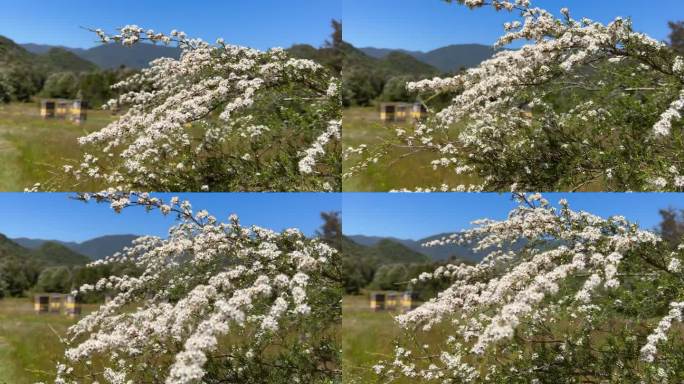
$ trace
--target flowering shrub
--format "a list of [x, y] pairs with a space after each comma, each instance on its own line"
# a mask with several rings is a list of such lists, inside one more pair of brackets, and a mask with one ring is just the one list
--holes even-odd
[[117, 35], [111, 36], [100, 30], [95, 31], [103, 42], [130, 45], [146, 40], [161, 44], [177, 44], [182, 50], [180, 59], [162, 58], [153, 61], [148, 68], [115, 85], [121, 96], [108, 102], [103, 108], [125, 111], [118, 119], [104, 128], [80, 138], [79, 142], [87, 152], [80, 163], [65, 166], [65, 170], [78, 180], [91, 179], [126, 190], [183, 191], [215, 190], [220, 191], [271, 190], [288, 191], [301, 190], [332, 191], [340, 189], [341, 157], [338, 148], [340, 136], [341, 105], [338, 79], [322, 66], [310, 60], [291, 58], [283, 49], [275, 48], [264, 52], [249, 48], [226, 44], [221, 38], [213, 45], [197, 39], [190, 39], [182, 32], [174, 31], [169, 35], [126, 25]]
[[113, 276], [79, 288], [78, 294], [104, 290], [115, 293], [112, 300], [86, 316], [69, 329], [64, 361], [58, 364], [56, 383], [168, 383], [330, 383], [339, 381], [337, 329], [340, 321], [340, 290], [336, 282], [336, 251], [318, 239], [309, 239], [294, 228], [278, 233], [259, 227], [242, 227], [234, 215], [224, 224], [204, 211], [193, 213], [189, 202], [175, 198], [168, 202], [143, 194], [101, 193], [93, 195], [80, 195], [81, 199], [108, 202], [117, 212], [131, 205], [178, 216], [180, 223], [170, 229], [168, 238], [142, 237], [123, 252], [93, 264], [134, 263], [143, 271], [139, 276]]
[[[452, 383], [654, 383], [681, 382], [684, 377], [682, 310], [684, 306], [684, 277], [681, 263], [684, 258], [684, 245], [673, 248], [653, 233], [642, 230], [622, 217], [601, 218], [585, 212], [572, 211], [566, 201], [561, 201], [559, 209], [553, 207], [539, 195], [517, 195], [521, 203], [505, 220], [479, 220], [472, 229], [425, 245], [470, 242], [479, 250], [487, 251], [487, 256], [477, 265], [448, 265], [422, 275], [411, 283], [419, 285], [436, 279], [451, 282], [451, 286], [417, 308], [395, 319], [406, 331], [406, 338], [399, 340], [392, 360], [381, 362], [373, 368], [386, 383], [404, 377], [425, 382]], [[433, 344], [421, 343], [429, 333], [438, 333]]]
[[426, 102], [431, 109], [428, 119], [416, 123], [411, 130], [398, 129], [385, 145], [350, 148], [346, 151], [347, 158], [356, 162], [344, 176], [349, 177], [387, 156], [395, 146], [408, 147], [408, 155], [432, 153], [427, 169], [451, 169], [458, 174], [477, 176], [479, 181], [466, 185], [443, 185], [440, 181], [421, 190], [570, 190], [589, 189], [612, 190], [684, 190], [684, 166], [680, 156], [684, 152], [681, 113], [684, 108], [684, 58], [669, 46], [633, 30], [631, 20], [618, 18], [606, 25], [586, 19], [573, 20], [568, 9], [562, 9], [560, 19], [543, 9], [532, 7], [529, 0], [451, 0], [471, 8], [492, 7], [500, 11], [519, 12], [522, 20], [505, 24], [505, 33], [496, 44], [499, 49], [517, 41], [524, 44], [520, 49], [502, 50], [478, 66], [451, 77], [428, 79], [407, 84], [409, 90], [425, 96], [455, 95], [445, 107]]

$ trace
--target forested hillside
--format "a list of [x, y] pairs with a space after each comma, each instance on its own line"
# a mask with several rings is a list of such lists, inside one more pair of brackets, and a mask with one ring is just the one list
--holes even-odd
[[[343, 236], [342, 240], [343, 260], [342, 265], [344, 273], [344, 288], [347, 293], [359, 293], [361, 289], [382, 290], [403, 290], [407, 288], [407, 284], [410, 279], [417, 277], [422, 273], [432, 270], [446, 261], [440, 260], [433, 260], [425, 254], [414, 251], [395, 239], [385, 238], [378, 238], [370, 244], [364, 245], [354, 241], [352, 237]], [[423, 298], [429, 297], [441, 286], [437, 283], [423, 285], [417, 292]], [[453, 258], [450, 262], [457, 262], [461, 259]]]
[[410, 55], [402, 52], [392, 52], [381, 58], [373, 58], [345, 41], [341, 46], [343, 54], [343, 80], [344, 86], [343, 101], [344, 105], [367, 105], [378, 98], [390, 101], [408, 100], [410, 98], [404, 86], [407, 81], [438, 75], [441, 71], [428, 64], [421, 62]]
[[[25, 296], [33, 292], [47, 292], [68, 293], [76, 287], [86, 283], [94, 283], [103, 277], [124, 272], [135, 273], [135, 269], [127, 264], [115, 267], [109, 266], [85, 267], [92, 259], [71, 249], [63, 244], [53, 241], [44, 241], [32, 243], [35, 248], [27, 248], [1, 234], [0, 235], [0, 298], [11, 296]], [[83, 297], [87, 301], [101, 299], [98, 295], [87, 295]]]
[[478, 44], [454, 44], [425, 52], [368, 47], [360, 48], [360, 50], [370, 56], [377, 58], [383, 58], [395, 52], [401, 52], [409, 55], [422, 62], [430, 65], [444, 72], [455, 72], [465, 68], [473, 67], [478, 65], [483, 61], [492, 57], [498, 51], [490, 46]]

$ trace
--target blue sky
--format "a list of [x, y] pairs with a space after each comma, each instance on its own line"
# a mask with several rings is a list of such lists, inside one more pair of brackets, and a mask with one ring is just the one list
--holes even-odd
[[[387, 194], [373, 193], [345, 193], [343, 199], [343, 232], [348, 235], [363, 235], [386, 236], [416, 240], [439, 233], [459, 231], [470, 227], [470, 222], [480, 218], [505, 219], [509, 211], [517, 205], [512, 199], [510, 194], [483, 193]], [[684, 208], [684, 193], [548, 193], [543, 196], [555, 205], [561, 198], [566, 198], [574, 210], [584, 210], [603, 217], [622, 215], [646, 229], [652, 229], [660, 223], [659, 209], [670, 207], [677, 208]]]
[[[399, 48], [425, 51], [451, 44], [472, 43], [493, 44], [503, 31], [502, 24], [513, 19], [517, 15], [485, 9], [472, 10], [460, 5], [448, 4], [441, 0], [342, 0], [344, 17], [344, 39], [358, 47], [371, 46], [385, 48]], [[669, 32], [667, 20], [684, 20], [684, 0], [532, 0], [533, 5], [546, 9], [557, 14], [562, 7], [569, 7], [574, 18], [586, 17], [603, 22], [609, 22], [617, 16], [632, 17], [636, 30], [647, 33], [658, 40], [665, 40]]]
[[[195, 193], [191, 194], [153, 194], [164, 199], [177, 195], [191, 201], [195, 210], [206, 209], [223, 221], [232, 213], [238, 214], [244, 224], [254, 224], [278, 230], [296, 226], [308, 234], [313, 234], [322, 223], [319, 214], [324, 211], [343, 211], [344, 232], [349, 235], [358, 234], [417, 239], [438, 233], [458, 231], [469, 227], [472, 220], [482, 218], [503, 219], [515, 205], [510, 194], [485, 193], [477, 194], [460, 193], [410, 194], [378, 193], [346, 193], [342, 194], [308, 193]], [[116, 215], [106, 204], [84, 203], [70, 199], [68, 193], [0, 193], [0, 210], [3, 218], [0, 222], [0, 232], [10, 237], [26, 237], [72, 241], [81, 241], [107, 234], [148, 234], [165, 236], [169, 227], [174, 224], [174, 217], [165, 217], [155, 212], [148, 213], [135, 206]], [[648, 229], [655, 227], [661, 221], [657, 210], [669, 207], [684, 208], [684, 193], [573, 193], [549, 193], [543, 195], [555, 204], [561, 198], [566, 198], [573, 209], [585, 210], [604, 217], [620, 214]]]
[[185, 31], [190, 37], [199, 37], [212, 42], [221, 36], [230, 43], [265, 49], [277, 46], [287, 47], [295, 43], [307, 43], [318, 46], [330, 35], [330, 22], [332, 18], [340, 19], [342, 13], [340, 0], [260, 0], [256, 1], [230, 0], [197, 0], [193, 1], [129, 0], [105, 1], [79, 0], [57, 1], [35, 0], [0, 0], [0, 33], [20, 43], [37, 43], [75, 47], [90, 47], [97, 44], [93, 34], [78, 27], [100, 28], [110, 31], [130, 23], [167, 33], [173, 29]]
[[[0, 193], [0, 210], [2, 217], [0, 224], [0, 232], [11, 238], [24, 237], [61, 240], [66, 241], [81, 241], [108, 234], [145, 234], [165, 236], [175, 221], [171, 216], [165, 217], [157, 212], [146, 213], [141, 207], [131, 207], [117, 215], [107, 204], [85, 203], [68, 198], [74, 194], [62, 193]], [[191, 194], [152, 194], [167, 199], [171, 196], [178, 196], [191, 202], [195, 211], [205, 209], [222, 221], [226, 220], [231, 213], [238, 214], [243, 224], [249, 225], [253, 224], [277, 230], [295, 227], [310, 235], [322, 224], [320, 213], [324, 211], [341, 211], [340, 195], [321, 193], [193, 193]]]

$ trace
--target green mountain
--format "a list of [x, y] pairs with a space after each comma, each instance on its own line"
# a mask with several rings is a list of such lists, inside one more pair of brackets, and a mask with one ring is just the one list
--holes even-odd
[[458, 44], [443, 47], [426, 52], [367, 47], [358, 49], [368, 55], [377, 59], [382, 59], [396, 53], [401, 53], [412, 57], [421, 62], [436, 68], [444, 72], [455, 72], [462, 68], [470, 68], [479, 65], [481, 62], [490, 58], [498, 51], [490, 46], [478, 44]]
[[373, 57], [368, 55], [364, 52], [350, 44], [345, 42], [342, 46], [342, 50], [344, 54], [343, 67], [345, 72], [350, 73], [358, 71], [366, 71], [380, 73], [386, 79], [393, 76], [401, 76], [405, 75], [424, 76], [440, 74], [440, 70], [431, 65], [420, 61], [409, 54], [397, 51], [391, 52], [381, 57]]
[[8, 38], [0, 36], [0, 69], [4, 70], [21, 68], [22, 69], [30, 69], [45, 74], [56, 72], [69, 71], [79, 72], [84, 71], [89, 71], [97, 69], [96, 65], [63, 48], [53, 48], [42, 54], [38, 54], [32, 53]]
[[400, 52], [391, 52], [391, 53], [379, 60], [379, 65], [393, 75], [403, 75], [407, 74], [412, 75], [435, 75], [440, 72], [438, 68], [420, 61], [408, 54]]
[[80, 266], [87, 264], [91, 259], [69, 249], [63, 245], [55, 242], [45, 242], [35, 249], [28, 249], [0, 233], [0, 298], [7, 296], [21, 296], [41, 284], [38, 290], [50, 292], [68, 292], [71, 285], [58, 287], [49, 287], [45, 285], [44, 271], [48, 275], [57, 273], [62, 277], [70, 281], [73, 276], [71, 271], [81, 270]]
[[320, 58], [320, 54], [319, 49], [311, 45], [307, 44], [296, 44], [287, 49], [288, 53], [293, 56], [299, 58], [303, 59], [307, 59], [316, 61]]
[[41, 62], [43, 62], [50, 71], [56, 71], [60, 72], [64, 71], [83, 72], [87, 72], [97, 70], [98, 66], [92, 62], [88, 61], [69, 51], [62, 48], [52, 48], [44, 54], [38, 56]]
[[114, 254], [123, 250], [123, 248], [131, 245], [133, 241], [140, 236], [134, 235], [106, 235], [108, 236], [103, 236], [80, 243], [73, 249], [78, 252], [88, 256], [93, 259], [97, 260]]
[[148, 67], [149, 62], [155, 59], [163, 57], [180, 58], [180, 48], [143, 43], [129, 47], [125, 47], [120, 44], [101, 44], [88, 49], [74, 48], [28, 43], [21, 46], [33, 54], [43, 55], [54, 49], [58, 49], [69, 52], [83, 60], [93, 63], [97, 66], [104, 69], [115, 69], [123, 66], [135, 69], [140, 69]]
[[91, 259], [70, 249], [63, 245], [56, 242], [45, 242], [35, 249], [30, 249], [25, 247], [1, 234], [0, 235], [0, 261], [8, 259], [18, 260], [24, 262], [29, 262], [44, 266], [69, 266], [84, 265], [90, 262]]
[[347, 258], [361, 260], [375, 266], [394, 264], [423, 263], [431, 261], [429, 257], [410, 249], [402, 244], [390, 239], [382, 239], [371, 245], [363, 245], [356, 242], [351, 237], [343, 236], [342, 245], [343, 253]]
[[[400, 244], [413, 251], [421, 254], [433, 261], [441, 261], [457, 259], [469, 262], [479, 262], [489, 253], [488, 250], [482, 251], [473, 251], [473, 244], [449, 244], [431, 247], [424, 247], [423, 244], [434, 240], [438, 240], [453, 233], [441, 233], [416, 240], [374, 236], [358, 235], [348, 235], [347, 238], [357, 244], [367, 247], [373, 247], [387, 240]], [[519, 250], [529, 243], [523, 239], [508, 247], [509, 250]]]
[[156, 59], [164, 57], [179, 58], [181, 52], [179, 48], [160, 45], [147, 44], [143, 43], [134, 45], [129, 47], [118, 44], [107, 44], [99, 45], [89, 49], [77, 52], [79, 56], [96, 64], [102, 68], [109, 69], [114, 69], [123, 66], [130, 68], [139, 69], [148, 67], [150, 62]]
[[9, 39], [3, 36], [0, 36], [0, 67], [5, 68], [12, 66], [33, 66], [32, 60], [36, 57]]
[[21, 295], [28, 289], [34, 285], [37, 280], [41, 270], [41, 264], [34, 256], [32, 252], [22, 247], [5, 236], [0, 233], [0, 298], [10, 295], [15, 296]]
[[405, 87], [406, 82], [435, 76], [440, 74], [440, 70], [428, 64], [421, 62], [410, 55], [402, 52], [393, 52], [381, 58], [372, 57], [344, 41], [340, 46], [343, 53], [343, 63], [342, 80], [344, 84], [342, 101], [345, 106], [356, 105], [369, 105], [380, 98], [389, 101], [412, 101], [416, 95], [409, 95]]
[[[143, 43], [127, 47], [120, 44], [103, 44], [87, 49], [28, 43], [20, 46], [29, 52], [38, 55], [45, 55], [54, 49], [64, 52], [68, 52], [82, 60], [92, 63], [103, 69], [115, 69], [123, 66], [135, 69], [141, 69], [149, 66], [149, 62], [162, 57], [179, 58], [181, 50], [176, 47]], [[289, 53], [295, 57], [314, 60], [325, 65], [331, 65], [335, 55], [331, 48], [318, 48], [305, 44], [297, 44], [288, 49]]]
[[37, 250], [49, 243], [57, 243], [66, 248], [78, 254], [87, 256], [90, 260], [97, 260], [114, 254], [123, 250], [123, 248], [130, 246], [135, 239], [140, 236], [134, 235], [126, 234], [124, 235], [108, 235], [95, 238], [80, 243], [76, 242], [63, 242], [55, 240], [51, 240], [24, 238], [16, 238], [12, 240], [25, 248]]
[[317, 48], [307, 44], [296, 44], [286, 50], [292, 57], [312, 60], [327, 67], [337, 74], [341, 72], [342, 68], [341, 57], [341, 53], [338, 49], [331, 47], [325, 47]]
[[92, 261], [91, 259], [70, 249], [63, 245], [55, 242], [45, 242], [38, 248], [32, 251], [32, 253], [39, 262], [47, 266], [71, 266], [84, 265]]
[[18, 257], [27, 259], [32, 257], [31, 252], [17, 243], [8, 238], [4, 235], [0, 233], [0, 259], [11, 257]]
[[472, 251], [471, 247], [464, 245], [451, 244], [442, 246], [432, 247], [424, 247], [423, 244], [429, 241], [439, 239], [449, 234], [438, 234], [417, 240], [377, 237], [379, 236], [351, 235], [348, 237], [357, 243], [367, 246], [373, 246], [388, 239], [400, 244], [413, 251], [426, 256], [431, 260], [439, 261], [454, 258], [462, 259], [476, 262], [482, 259], [484, 255], [480, 253]]
[[[344, 277], [343, 286], [347, 293], [359, 293], [362, 288], [381, 289], [400, 289], [407, 281], [421, 273], [436, 268], [437, 263], [431, 261], [429, 257], [413, 250], [392, 239], [380, 239], [371, 245], [360, 244], [349, 237], [342, 236], [342, 258], [341, 267]], [[424, 292], [425, 297], [429, 296], [429, 292]]]

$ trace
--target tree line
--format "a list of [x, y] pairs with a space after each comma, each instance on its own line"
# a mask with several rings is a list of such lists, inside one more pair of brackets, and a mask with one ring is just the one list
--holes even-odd
[[0, 71], [0, 102], [30, 102], [34, 97], [80, 99], [86, 100], [94, 107], [98, 107], [118, 95], [116, 91], [111, 86], [128, 77], [137, 71], [125, 67], [114, 69], [99, 70], [88, 72], [65, 71], [47, 74], [33, 68], [14, 67], [4, 71]]
[[[137, 273], [134, 266], [125, 264], [113, 266], [109, 265], [100, 265], [91, 267], [81, 266], [47, 266], [36, 261], [9, 256], [0, 259], [0, 298], [7, 297], [23, 297], [28, 296], [34, 292], [63, 293], [69, 293], [85, 284], [94, 284], [101, 279], [109, 276], [126, 274], [133, 275]], [[94, 302], [103, 300], [103, 295], [99, 293], [88, 293], [81, 296], [83, 302]]]

